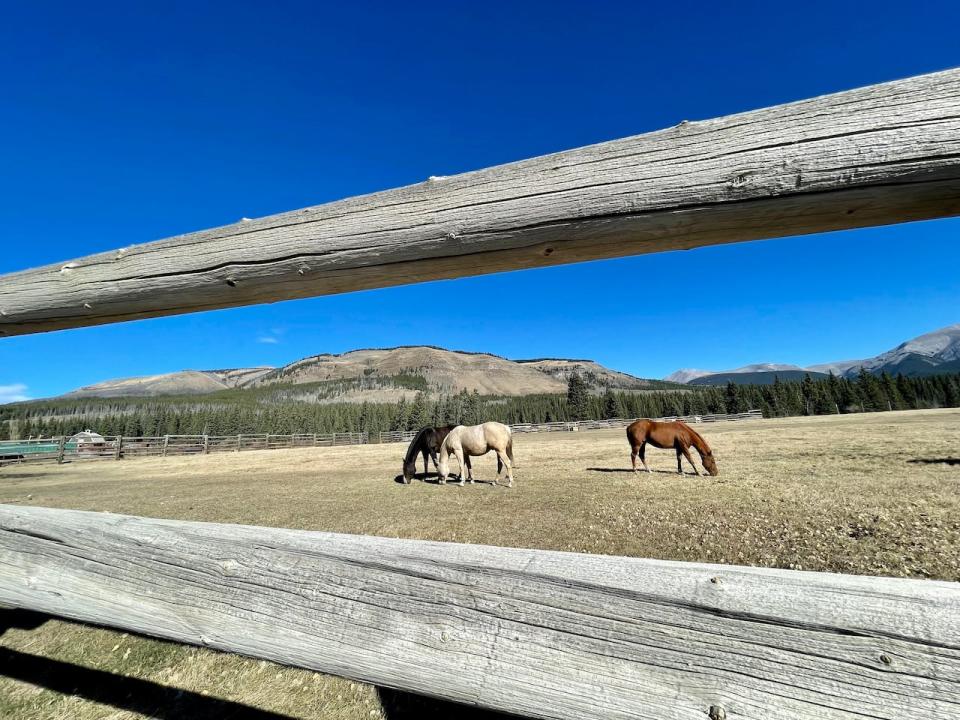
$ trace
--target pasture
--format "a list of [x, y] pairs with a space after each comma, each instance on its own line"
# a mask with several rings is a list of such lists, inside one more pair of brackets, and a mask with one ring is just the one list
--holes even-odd
[[[624, 430], [515, 436], [515, 487], [397, 482], [405, 445], [370, 445], [49, 466], [13, 466], [0, 470], [0, 502], [136, 514], [150, 516], [632, 556], [838, 572], [960, 580], [960, 464], [948, 462], [960, 455], [960, 410], [943, 410], [774, 420], [699, 426], [718, 459], [719, 477], [677, 476], [674, 452], [648, 449], [647, 461], [655, 473], [633, 475]], [[419, 701], [344, 680], [249, 659], [16, 613], [0, 613], [0, 716], [41, 718], [246, 717], [400, 718], [421, 716]], [[491, 481], [496, 470], [493, 454], [474, 462], [475, 477]]]

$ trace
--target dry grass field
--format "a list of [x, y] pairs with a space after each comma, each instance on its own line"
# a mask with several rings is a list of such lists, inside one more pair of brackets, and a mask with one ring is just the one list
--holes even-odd
[[[960, 581], [960, 410], [933, 411], [765, 421], [700, 426], [717, 455], [720, 477], [677, 476], [672, 452], [648, 450], [653, 475], [629, 473], [629, 450], [622, 430], [516, 436], [517, 470], [513, 489], [488, 484], [439, 486], [432, 482], [396, 483], [403, 448], [398, 445], [326, 448], [65, 465], [13, 466], [0, 470], [0, 502], [50, 506], [175, 518], [648, 557]], [[419, 700], [306, 671], [8, 611], [0, 616], [0, 718], [188, 718], [293, 717], [358, 719], [424, 717], [427, 706]], [[475, 463], [479, 479], [492, 479], [496, 466], [491, 456]]]

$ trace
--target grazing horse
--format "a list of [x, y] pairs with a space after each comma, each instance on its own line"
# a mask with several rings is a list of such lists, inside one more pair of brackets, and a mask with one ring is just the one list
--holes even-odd
[[[409, 446], [403, 461], [403, 473], [404, 483], [409, 484], [416, 473], [416, 459], [418, 454], [422, 454], [425, 474], [429, 471], [428, 458], [433, 460], [434, 466], [438, 469], [438, 459], [437, 454], [445, 438], [455, 426], [444, 426], [440, 427], [424, 427], [416, 434]], [[469, 456], [466, 460], [466, 467], [470, 468]]]
[[455, 455], [460, 466], [460, 484], [464, 485], [463, 468], [467, 468], [467, 478], [472, 484], [473, 478], [469, 460], [469, 456], [481, 456], [492, 450], [496, 453], [498, 461], [497, 481], [502, 469], [506, 467], [507, 487], [511, 487], [513, 482], [512, 467], [513, 459], [512, 436], [510, 428], [503, 424], [495, 422], [487, 422], [477, 426], [456, 426], [445, 438], [440, 449], [439, 475], [441, 484], [445, 484], [449, 471], [449, 455]]
[[693, 446], [698, 452], [704, 467], [711, 476], [717, 476], [719, 472], [711, 450], [706, 441], [694, 430], [683, 421], [659, 422], [647, 419], [642, 419], [634, 422], [625, 430], [631, 447], [631, 459], [633, 470], [637, 473], [637, 457], [641, 461], [646, 472], [651, 472], [645, 461], [645, 447], [648, 442], [655, 447], [665, 449], [674, 448], [677, 455], [678, 473], [682, 474], [681, 454], [689, 461], [696, 474], [701, 475], [690, 455], [689, 447]]

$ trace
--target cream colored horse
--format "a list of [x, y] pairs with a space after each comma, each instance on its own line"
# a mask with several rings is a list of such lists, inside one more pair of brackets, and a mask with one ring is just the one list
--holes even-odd
[[[455, 455], [460, 467], [460, 485], [464, 484], [463, 472], [466, 456], [481, 456], [492, 450], [496, 452], [498, 460], [498, 482], [502, 468], [506, 467], [507, 487], [512, 486], [513, 479], [512, 470], [513, 455], [511, 429], [507, 426], [497, 422], [488, 422], [475, 426], [457, 426], [449, 432], [440, 448], [439, 475], [439, 482], [444, 485], [449, 472], [449, 455]], [[472, 484], [473, 480], [471, 467], [467, 466], [467, 478]]]

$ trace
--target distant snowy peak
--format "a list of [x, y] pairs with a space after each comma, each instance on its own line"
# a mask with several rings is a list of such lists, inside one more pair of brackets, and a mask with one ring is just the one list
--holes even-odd
[[795, 371], [804, 371], [804, 368], [795, 365], [776, 363], [759, 363], [744, 366], [733, 370], [724, 371], [724, 374], [742, 374], [760, 372]]
[[715, 371], [689, 368], [684, 368], [676, 371], [665, 377], [664, 380], [670, 382], [685, 384], [697, 378], [709, 375], [715, 374]]
[[832, 373], [838, 376], [842, 376], [852, 371], [858, 371], [861, 366], [869, 360], [857, 359], [859, 360], [848, 360], [812, 365], [807, 368], [809, 371], [827, 374]]

